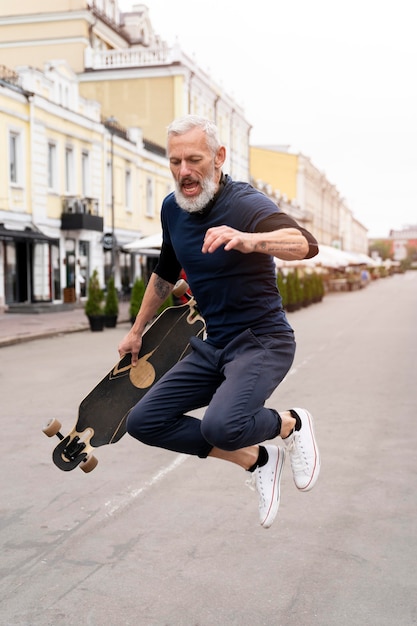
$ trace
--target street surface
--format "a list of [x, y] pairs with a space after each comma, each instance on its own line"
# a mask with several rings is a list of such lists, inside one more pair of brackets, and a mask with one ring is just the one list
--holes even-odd
[[0, 463], [2, 483], [0, 614], [3, 626], [344, 626], [409, 626], [417, 623], [417, 329], [417, 271], [373, 282], [365, 290], [327, 295], [322, 303], [288, 315], [296, 331], [298, 350], [293, 369], [269, 402], [277, 409], [306, 406], [313, 413], [322, 459], [322, 472], [314, 491], [300, 494], [293, 484], [289, 462], [283, 472], [280, 513], [269, 531], [258, 526], [257, 495], [245, 486], [246, 474], [240, 468], [214, 459], [201, 460], [147, 447], [126, 436], [116, 445], [97, 449], [98, 467], [88, 476], [78, 469], [65, 474], [52, 464], [51, 455], [58, 438], [49, 439], [40, 431], [49, 418], [57, 417], [68, 432], [76, 419], [78, 404], [117, 359], [116, 345], [127, 330], [127, 323], [101, 333], [79, 332], [1, 348], [2, 369], [0, 374], [2, 435]]

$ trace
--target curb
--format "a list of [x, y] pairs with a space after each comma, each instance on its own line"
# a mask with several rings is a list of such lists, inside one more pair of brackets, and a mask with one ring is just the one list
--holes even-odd
[[[45, 330], [21, 336], [17, 335], [0, 338], [0, 348], [19, 344], [41, 339], [79, 332], [90, 331], [90, 328], [88, 322], [77, 326], [59, 329], [55, 329]], [[128, 323], [131, 321], [127, 318], [118, 320], [118, 324]]]

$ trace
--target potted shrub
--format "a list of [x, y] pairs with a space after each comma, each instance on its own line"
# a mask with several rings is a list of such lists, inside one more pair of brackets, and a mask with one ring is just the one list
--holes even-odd
[[313, 300], [316, 303], [320, 302], [323, 298], [324, 294], [324, 283], [322, 275], [314, 272], [313, 276], [314, 284], [313, 282], [314, 287], [314, 291]]
[[295, 301], [295, 310], [299, 310], [301, 308], [303, 299], [303, 286], [301, 282], [297, 268], [295, 268], [293, 273], [294, 275], [294, 279]]
[[295, 274], [293, 270], [287, 275], [286, 284], [286, 310], [291, 313], [297, 309], [297, 294], [295, 280]]
[[302, 287], [303, 287], [302, 291], [303, 295], [302, 304], [303, 307], [307, 307], [311, 305], [313, 301], [313, 275], [311, 274], [305, 273], [302, 279]]
[[130, 300], [129, 312], [131, 323], [133, 324], [135, 320], [141, 304], [145, 290], [145, 285], [143, 279], [137, 278], [134, 283], [132, 288]]
[[103, 304], [104, 294], [99, 283], [98, 271], [96, 269], [91, 276], [88, 284], [87, 297], [84, 310], [89, 320], [91, 330], [96, 331], [103, 330], [104, 324]]
[[115, 277], [111, 276], [108, 281], [104, 307], [104, 323], [105, 327], [113, 328], [116, 327], [119, 310], [119, 304], [117, 291], [115, 285], [114, 278]]

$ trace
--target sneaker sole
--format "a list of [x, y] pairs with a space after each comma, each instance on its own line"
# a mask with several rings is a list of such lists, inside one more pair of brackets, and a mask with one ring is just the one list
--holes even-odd
[[[297, 489], [301, 491], [307, 492], [313, 488], [316, 482], [320, 472], [320, 457], [314, 433], [313, 423], [313, 419], [311, 414], [305, 409], [295, 408], [291, 410], [293, 410], [299, 415], [301, 420], [300, 412], [308, 416], [308, 424], [313, 442], [315, 454], [315, 461], [313, 471], [310, 479], [306, 486], [300, 486], [296, 485]], [[304, 423], [302, 419], [303, 425]]]
[[279, 507], [280, 503], [280, 483], [284, 465], [286, 453], [285, 449], [278, 447], [278, 454], [277, 458], [276, 467], [274, 486], [273, 492], [277, 491], [277, 497], [272, 499], [268, 512], [264, 519], [261, 523], [261, 526], [266, 529], [270, 528], [278, 512]]

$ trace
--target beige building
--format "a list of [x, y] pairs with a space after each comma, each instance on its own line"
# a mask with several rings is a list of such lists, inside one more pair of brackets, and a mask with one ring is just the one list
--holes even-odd
[[143, 268], [143, 260], [123, 246], [139, 237], [153, 234], [161, 228], [159, 212], [163, 197], [172, 190], [172, 181], [165, 153], [165, 128], [173, 118], [188, 113], [205, 115], [216, 120], [224, 143], [228, 146], [227, 171], [237, 178], [249, 180], [249, 125], [238, 105], [177, 46], [170, 48], [154, 34], [146, 5], [137, 5], [132, 13], [122, 15], [114, 0], [38, 0], [35, 12], [33, 2], [23, 0], [14, 6], [0, 5], [0, 62], [3, 66], [0, 84], [0, 146], [8, 158], [8, 173], [4, 169], [0, 181], [0, 291], [0, 306], [24, 303], [55, 302], [84, 296], [88, 276], [97, 267], [103, 285], [113, 271], [118, 287], [131, 283]]
[[124, 245], [140, 235], [150, 234], [160, 228], [159, 208], [165, 195], [172, 190], [172, 181], [165, 156], [145, 145], [139, 129], [125, 129], [113, 120], [102, 121], [100, 104], [79, 96], [77, 77], [66, 62], [47, 63], [44, 72], [23, 66], [16, 72], [0, 67], [0, 148], [7, 164], [0, 172], [0, 306], [24, 303], [54, 302], [84, 296], [88, 277], [94, 269], [98, 268], [103, 286], [113, 270], [118, 284], [130, 283], [139, 271], [138, 259], [124, 251]]
[[324, 173], [317, 169], [310, 159], [302, 154], [291, 153], [288, 146], [250, 146], [250, 167], [251, 175], [256, 186], [262, 186], [266, 181], [272, 195], [278, 199], [284, 211], [286, 205], [293, 211], [298, 208], [303, 224], [312, 231], [320, 243], [349, 251], [367, 253], [368, 248], [367, 237], [367, 230], [354, 216], [334, 184], [330, 183]]
[[9, 8], [0, 5], [0, 63], [13, 68], [28, 64], [41, 70], [46, 62], [56, 59], [66, 59], [79, 79], [81, 96], [101, 102], [103, 117], [116, 117], [122, 126], [141, 128], [145, 139], [164, 148], [166, 127], [174, 118], [190, 113], [203, 115], [214, 119], [219, 127], [221, 139], [228, 147], [227, 171], [236, 179], [249, 180], [249, 137], [250, 127], [241, 108], [219, 85], [176, 45], [169, 47], [153, 30], [148, 10], [145, 4], [134, 5], [132, 13], [121, 13], [116, 0], [37, 0], [35, 9], [32, 0], [22, 0]]

